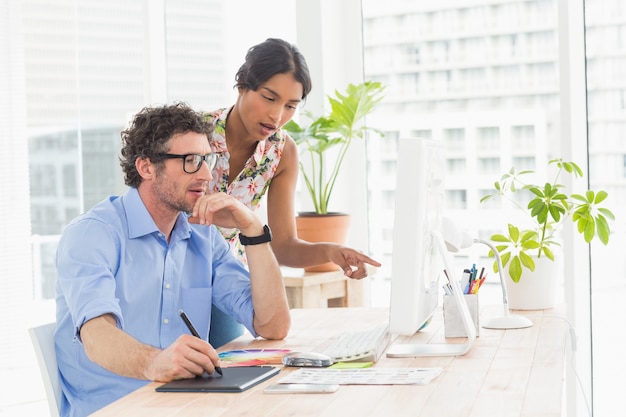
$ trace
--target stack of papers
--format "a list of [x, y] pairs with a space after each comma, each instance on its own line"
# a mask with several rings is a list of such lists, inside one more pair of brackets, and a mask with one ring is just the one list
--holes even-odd
[[404, 385], [417, 384], [421, 385], [428, 384], [442, 372], [442, 368], [380, 368], [375, 367], [363, 369], [303, 368], [291, 373], [277, 382], [282, 383], [336, 384], [345, 385]]

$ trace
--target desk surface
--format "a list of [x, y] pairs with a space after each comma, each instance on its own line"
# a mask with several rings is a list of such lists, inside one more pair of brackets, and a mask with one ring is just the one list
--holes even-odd
[[[515, 330], [496, 330], [482, 329], [469, 354], [457, 357], [389, 358], [383, 356], [375, 366], [390, 367], [443, 367], [445, 372], [428, 385], [370, 386], [342, 386], [334, 394], [263, 394], [263, 388], [274, 383], [293, 368], [285, 368], [275, 377], [242, 393], [221, 394], [209, 393], [156, 393], [155, 388], [161, 383], [151, 383], [97, 412], [94, 416], [244, 416], [388, 416], [452, 417], [456, 416], [489, 417], [519, 416], [556, 417], [561, 415], [562, 389], [567, 328], [564, 321], [550, 317], [556, 313], [551, 310], [523, 312], [535, 323], [531, 328]], [[219, 351], [246, 348], [284, 348], [294, 350], [323, 351], [337, 334], [348, 331], [364, 329], [386, 322], [387, 309], [335, 308], [331, 309], [292, 309], [292, 328], [288, 337], [279, 341], [253, 340], [248, 334], [222, 347]], [[437, 311], [430, 325], [423, 331], [411, 337], [397, 337], [394, 343], [461, 341], [466, 339], [444, 339], [441, 311]], [[501, 306], [488, 306], [481, 309], [481, 316], [485, 318], [502, 314]]]

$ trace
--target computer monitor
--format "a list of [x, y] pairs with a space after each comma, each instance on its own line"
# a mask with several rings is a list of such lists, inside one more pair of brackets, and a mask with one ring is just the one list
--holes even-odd
[[444, 186], [445, 152], [442, 144], [436, 140], [419, 138], [400, 138], [398, 149], [392, 261], [391, 294], [389, 312], [389, 333], [411, 336], [427, 324], [438, 305], [440, 287], [448, 281], [444, 274], [444, 268], [451, 278], [454, 296], [469, 336], [466, 343], [414, 344], [392, 345], [387, 352], [387, 357], [443, 356], [464, 354], [469, 350], [476, 336], [476, 332], [455, 273], [451, 268], [452, 263], [441, 233], [444, 205]]

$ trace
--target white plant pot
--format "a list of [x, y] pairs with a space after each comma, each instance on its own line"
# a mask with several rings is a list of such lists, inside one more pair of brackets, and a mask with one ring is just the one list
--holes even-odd
[[519, 282], [514, 282], [510, 277], [506, 267], [504, 267], [504, 277], [507, 288], [509, 308], [519, 310], [530, 310], [549, 309], [554, 307], [556, 301], [557, 287], [559, 281], [562, 274], [561, 264], [558, 256], [554, 262], [544, 256], [540, 258], [534, 258], [535, 264], [535, 272], [524, 269]]

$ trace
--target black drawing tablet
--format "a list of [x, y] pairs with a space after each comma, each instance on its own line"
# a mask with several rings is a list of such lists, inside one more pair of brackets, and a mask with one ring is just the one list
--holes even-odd
[[242, 392], [272, 377], [280, 372], [280, 367], [262, 366], [246, 366], [242, 367], [232, 367], [222, 368], [223, 377], [216, 373], [214, 375], [206, 377], [198, 377], [191, 379], [175, 380], [160, 386], [155, 389], [158, 392]]

